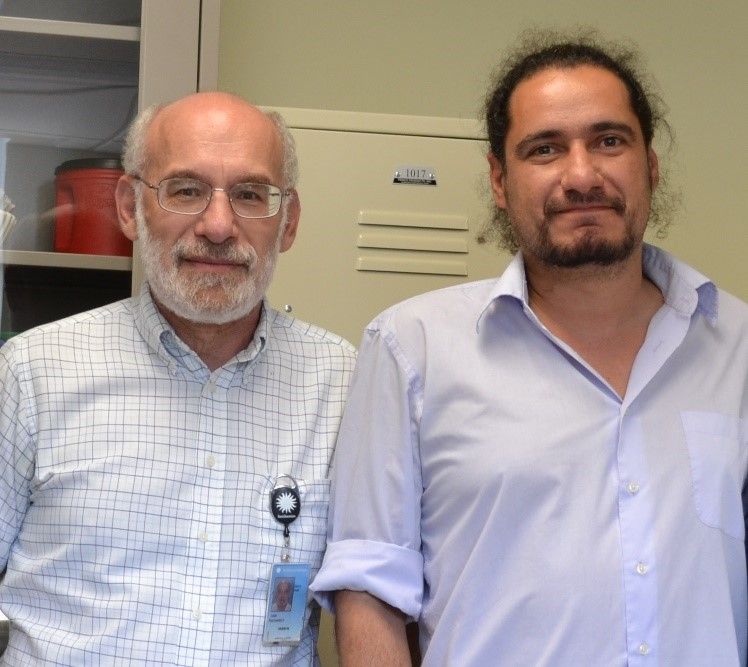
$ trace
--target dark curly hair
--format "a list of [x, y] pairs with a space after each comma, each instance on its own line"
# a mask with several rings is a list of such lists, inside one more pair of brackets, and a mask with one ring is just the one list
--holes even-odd
[[[487, 133], [491, 152], [505, 167], [505, 141], [511, 122], [509, 107], [511, 96], [520, 83], [541, 71], [552, 68], [572, 68], [583, 65], [590, 65], [608, 70], [620, 79], [627, 89], [632, 109], [639, 121], [646, 146], [650, 147], [657, 131], [662, 128], [672, 141], [672, 132], [665, 118], [664, 105], [638, 64], [639, 57], [633, 48], [603, 42], [594, 29], [584, 28], [570, 34], [547, 30], [531, 30], [523, 34], [518, 47], [507, 56], [494, 76], [494, 84], [486, 99], [484, 108]], [[512, 252], [517, 251], [517, 244], [505, 211], [497, 208], [494, 212], [494, 219], [485, 225], [478, 238], [482, 242], [494, 240], [502, 247]], [[664, 214], [671, 211], [677, 197], [668, 190], [662, 172], [657, 196], [653, 198], [650, 225], [658, 227], [657, 236], [663, 236], [668, 223]]]

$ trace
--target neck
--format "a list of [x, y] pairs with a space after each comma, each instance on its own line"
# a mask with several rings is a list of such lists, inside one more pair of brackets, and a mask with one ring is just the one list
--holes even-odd
[[262, 305], [262, 301], [246, 316], [235, 321], [222, 324], [210, 324], [194, 322], [181, 317], [163, 307], [160, 303], [156, 302], [157, 307], [169, 324], [173, 327], [179, 338], [195, 352], [211, 371], [222, 366], [242, 350], [248, 346], [253, 337], [259, 322]]
[[530, 307], [547, 329], [573, 349], [603, 377], [621, 397], [625, 394], [631, 369], [637, 354], [644, 341], [651, 319], [663, 303], [663, 298], [658, 288], [643, 274], [641, 248], [629, 258], [611, 267], [589, 266], [570, 269], [543, 266], [531, 260], [525, 260]]
[[641, 247], [625, 260], [609, 266], [588, 265], [572, 268], [551, 267], [525, 256], [525, 263], [530, 305], [542, 321], [546, 317], [586, 329], [592, 324], [597, 328], [607, 322], [614, 327], [626, 320], [641, 309], [645, 302], [655, 294], [661, 303], [660, 291], [643, 275], [642, 262], [642, 251]]

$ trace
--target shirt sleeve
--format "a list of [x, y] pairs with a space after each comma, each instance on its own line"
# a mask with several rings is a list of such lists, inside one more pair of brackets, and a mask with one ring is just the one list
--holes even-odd
[[8, 343], [0, 353], [0, 571], [6, 567], [11, 547], [17, 536], [29, 503], [30, 481], [33, 471], [32, 439], [23, 423], [23, 418], [25, 414], [20, 383], [9, 360], [11, 351], [14, 347], [13, 343]]
[[341, 425], [333, 466], [333, 494], [329, 520], [327, 549], [323, 564], [311, 587], [318, 601], [329, 610], [333, 610], [332, 593], [337, 590], [366, 591], [415, 619], [420, 613], [423, 591], [423, 561], [420, 549], [420, 507], [422, 487], [418, 443], [419, 377], [392, 335], [370, 327], [364, 334], [344, 416]]

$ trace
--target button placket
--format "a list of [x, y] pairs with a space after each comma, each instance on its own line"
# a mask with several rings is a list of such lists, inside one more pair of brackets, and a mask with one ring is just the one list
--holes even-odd
[[626, 416], [625, 411], [621, 418], [618, 443], [619, 519], [622, 554], [625, 613], [629, 663], [634, 666], [644, 660], [651, 662], [656, 653], [658, 602], [656, 578], [653, 574], [657, 565], [654, 557], [656, 553], [653, 541], [653, 531], [655, 511], [652, 503], [654, 499], [652, 493], [644, 493], [648, 483], [647, 437], [638, 418]]

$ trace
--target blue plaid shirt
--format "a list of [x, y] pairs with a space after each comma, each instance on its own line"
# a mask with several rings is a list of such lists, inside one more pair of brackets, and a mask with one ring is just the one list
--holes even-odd
[[139, 296], [47, 325], [14, 337], [0, 352], [0, 567], [8, 567], [0, 588], [0, 608], [11, 620], [10, 643], [0, 665], [225, 665], [314, 664], [317, 610], [311, 606], [300, 646], [263, 646], [262, 634], [271, 564], [280, 561], [284, 533], [269, 511], [269, 493], [278, 475], [289, 474], [299, 482], [302, 499], [301, 516], [291, 527], [291, 560], [319, 568], [324, 547], [329, 490], [328, 469], [354, 361], [355, 350], [341, 338], [265, 307], [250, 347], [212, 373], [167, 325], [145, 288]]

